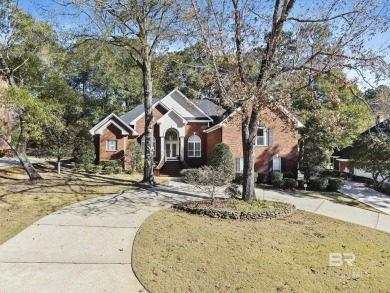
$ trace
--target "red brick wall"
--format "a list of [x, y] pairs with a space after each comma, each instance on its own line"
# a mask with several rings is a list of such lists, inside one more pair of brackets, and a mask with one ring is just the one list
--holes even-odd
[[[167, 110], [165, 110], [162, 106], [158, 105], [152, 110], [154, 120], [155, 124], [166, 112], [167, 114]], [[139, 134], [143, 134], [144, 133], [145, 123], [145, 118], [144, 116], [138, 120], [135, 125], [135, 129]]]
[[[261, 122], [265, 127], [273, 129], [273, 146], [255, 146], [255, 156], [254, 163], [256, 172], [269, 172], [269, 162], [272, 157], [277, 156], [284, 158], [286, 163], [285, 167], [286, 171], [296, 172], [298, 164], [298, 137], [297, 130], [292, 128], [290, 120], [285, 117], [284, 114], [278, 115], [268, 109], [266, 109], [261, 112]], [[237, 114], [231, 119], [227, 123], [226, 127], [222, 128], [222, 141], [228, 144], [232, 150], [234, 158], [238, 158], [243, 157], [241, 134], [241, 117]]]
[[340, 161], [336, 159], [335, 158], [334, 164], [334, 168], [337, 170], [344, 172], [344, 169], [347, 168], [349, 169], [349, 173], [353, 174], [353, 168], [349, 166], [349, 162], [347, 161]]
[[[208, 152], [207, 143], [207, 134], [202, 131], [208, 128], [208, 123], [195, 123], [191, 122], [186, 125], [185, 132], [185, 140], [184, 138], [185, 144], [184, 151], [185, 155], [184, 159], [187, 164], [191, 167], [199, 167], [203, 165], [207, 164], [207, 150]], [[188, 138], [193, 135], [195, 131], [195, 134], [201, 138], [201, 157], [199, 158], [192, 158], [188, 157]]]
[[222, 128], [220, 128], [218, 129], [213, 131], [207, 134], [207, 163], [210, 163], [210, 161], [214, 147], [217, 144], [221, 142], [222, 142]]
[[[120, 131], [115, 125], [111, 124], [107, 128], [103, 130], [102, 135], [99, 136], [99, 162], [105, 160], [124, 160], [124, 152], [127, 146], [127, 142], [128, 140], [127, 136], [123, 136]], [[106, 140], [117, 140], [117, 151], [106, 151]]]

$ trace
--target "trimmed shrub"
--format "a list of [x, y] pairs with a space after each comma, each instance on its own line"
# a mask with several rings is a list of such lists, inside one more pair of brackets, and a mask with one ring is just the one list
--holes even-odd
[[210, 165], [214, 167], [219, 168], [224, 172], [226, 177], [229, 181], [233, 180], [235, 173], [235, 171], [233, 155], [229, 146], [225, 143], [221, 142], [222, 143], [219, 143], [214, 146], [210, 162]]
[[322, 191], [327, 189], [328, 185], [328, 179], [326, 178], [314, 178], [309, 181], [310, 185], [311, 188], [315, 190]]
[[284, 179], [289, 178], [295, 179], [296, 178], [294, 173], [292, 172], [283, 172], [283, 177]]
[[100, 173], [102, 170], [103, 169], [102, 166], [98, 165], [94, 165], [93, 169], [92, 167], [92, 172], [95, 173]]
[[275, 180], [283, 180], [283, 173], [279, 172], [271, 172], [269, 176], [269, 179], [272, 183]]
[[115, 174], [121, 174], [123, 172], [123, 168], [120, 166], [116, 166], [118, 167], [115, 167], [113, 171], [114, 171]]
[[84, 164], [84, 168], [86, 172], [91, 173], [95, 172], [94, 171], [95, 165], [93, 164]]
[[297, 188], [298, 186], [298, 181], [292, 178], [287, 178], [285, 179], [284, 180], [284, 187], [288, 189], [290, 189]]
[[336, 191], [343, 187], [345, 182], [344, 181], [343, 179], [339, 178], [329, 178], [328, 181], [328, 190], [332, 191]]
[[284, 187], [285, 183], [285, 181], [283, 180], [273, 180], [272, 182], [272, 186], [277, 189], [282, 189]]
[[238, 184], [243, 184], [243, 173], [239, 172], [237, 173], [235, 173], [235, 177], [234, 182]]
[[79, 141], [79, 142], [75, 147], [72, 153], [75, 163], [84, 164], [90, 164], [94, 162], [96, 156], [95, 153], [95, 147], [92, 141], [88, 139], [83, 139]]
[[257, 182], [259, 184], [267, 184], [268, 182], [269, 177], [268, 173], [258, 173]]
[[108, 166], [104, 168], [104, 173], [107, 174], [112, 174], [114, 172], [114, 168], [110, 166]]
[[84, 164], [77, 163], [73, 164], [75, 165], [75, 169], [79, 170], [83, 170], [84, 168]]
[[182, 174], [182, 179], [186, 181], [196, 181], [198, 177], [198, 170], [196, 169], [182, 169], [180, 172], [181, 176]]
[[117, 160], [103, 160], [105, 161], [100, 161], [100, 165], [104, 168], [108, 167], [109, 166], [115, 168], [119, 166], [121, 166], [121, 162]]

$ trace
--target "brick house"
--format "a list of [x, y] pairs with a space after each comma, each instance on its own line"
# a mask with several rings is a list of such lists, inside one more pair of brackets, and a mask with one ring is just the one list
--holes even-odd
[[[235, 160], [236, 171], [240, 172], [243, 168], [243, 158], [239, 109], [231, 113], [206, 99], [190, 100], [182, 94], [179, 90], [175, 89], [162, 99], [153, 99], [154, 135], [153, 141], [156, 166], [155, 175], [177, 175], [179, 170], [185, 167], [198, 167], [209, 164], [213, 148], [217, 143], [224, 142], [230, 146]], [[278, 114], [267, 109], [262, 110], [262, 122], [256, 139], [254, 167], [256, 172], [280, 171], [296, 173], [298, 164], [298, 128], [304, 126], [285, 109], [281, 107]], [[94, 136], [97, 156], [97, 161], [117, 159], [124, 161], [126, 146], [130, 140], [137, 140], [143, 147], [144, 143], [144, 108], [142, 104], [120, 117], [112, 113], [91, 129], [90, 133]]]
[[[350, 163], [352, 159], [354, 152], [354, 146], [349, 146], [333, 153], [331, 157], [333, 160], [333, 168], [338, 171], [352, 174], [358, 177], [372, 178], [372, 174], [361, 169], [356, 168], [352, 167]], [[390, 118], [382, 120], [380, 119], [380, 115], [376, 119], [375, 125], [363, 132], [358, 136], [362, 137], [381, 132], [390, 135]]]

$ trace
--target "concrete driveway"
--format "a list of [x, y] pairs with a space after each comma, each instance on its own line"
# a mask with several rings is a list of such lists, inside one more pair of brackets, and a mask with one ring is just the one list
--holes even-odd
[[[16, 166], [20, 166], [21, 165], [19, 160], [16, 158], [0, 158], [0, 169], [3, 169]], [[37, 158], [33, 157], [29, 157], [31, 163], [39, 163], [50, 160], [51, 159]]]
[[390, 215], [390, 196], [386, 195], [368, 187], [366, 187], [364, 183], [350, 181], [346, 181], [344, 186], [339, 191], [359, 201], [375, 208], [389, 215]]
[[[145, 219], [154, 212], [178, 202], [207, 198], [191, 186], [172, 180], [170, 187], [162, 187], [102, 197], [72, 205], [43, 218], [0, 246], [0, 293], [31, 292], [59, 292], [85, 293], [90, 292], [146, 292], [138, 281], [132, 270], [131, 261], [132, 246], [137, 230]], [[360, 209], [332, 203], [325, 200], [290, 195], [282, 192], [257, 190], [258, 198], [288, 202], [294, 204], [300, 209], [375, 228], [390, 232], [390, 217]]]
[[133, 273], [131, 263], [132, 244], [136, 233], [141, 224], [149, 215], [158, 210], [176, 203], [187, 200], [204, 198], [194, 188], [178, 183], [177, 186], [136, 191], [113, 196], [107, 196], [90, 200], [69, 206], [43, 218], [0, 246], [0, 293], [31, 292], [81, 292], [145, 292]]

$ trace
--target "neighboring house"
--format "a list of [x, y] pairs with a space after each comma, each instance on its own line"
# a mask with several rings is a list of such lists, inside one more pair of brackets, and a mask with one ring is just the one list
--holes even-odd
[[[174, 90], [162, 99], [153, 99], [154, 135], [153, 141], [156, 166], [155, 175], [164, 175], [177, 176], [180, 169], [190, 167], [199, 167], [209, 163], [214, 146], [222, 141], [230, 146], [235, 160], [236, 171], [240, 173], [243, 169], [243, 158], [241, 134], [241, 119], [239, 113], [239, 109], [231, 113], [206, 99], [190, 100], [178, 90]], [[281, 107], [277, 114], [267, 109], [262, 110], [262, 123], [258, 130], [256, 141], [254, 165], [256, 172], [282, 171], [296, 173], [298, 164], [298, 128], [304, 126], [285, 109]], [[120, 117], [112, 113], [91, 129], [90, 133], [94, 136], [97, 153], [97, 161], [117, 159], [124, 160], [126, 147], [129, 141], [136, 139], [144, 148], [144, 106], [140, 105]], [[129, 167], [124, 163], [125, 168]]]
[[[344, 172], [350, 173], [359, 177], [372, 178], [372, 174], [363, 170], [351, 167], [350, 162], [354, 152], [354, 149], [351, 145], [332, 154], [334, 169]], [[371, 133], [375, 133], [382, 132], [390, 135], [390, 119], [386, 119], [382, 121], [377, 117], [375, 125], [359, 135], [362, 136], [368, 135]]]

